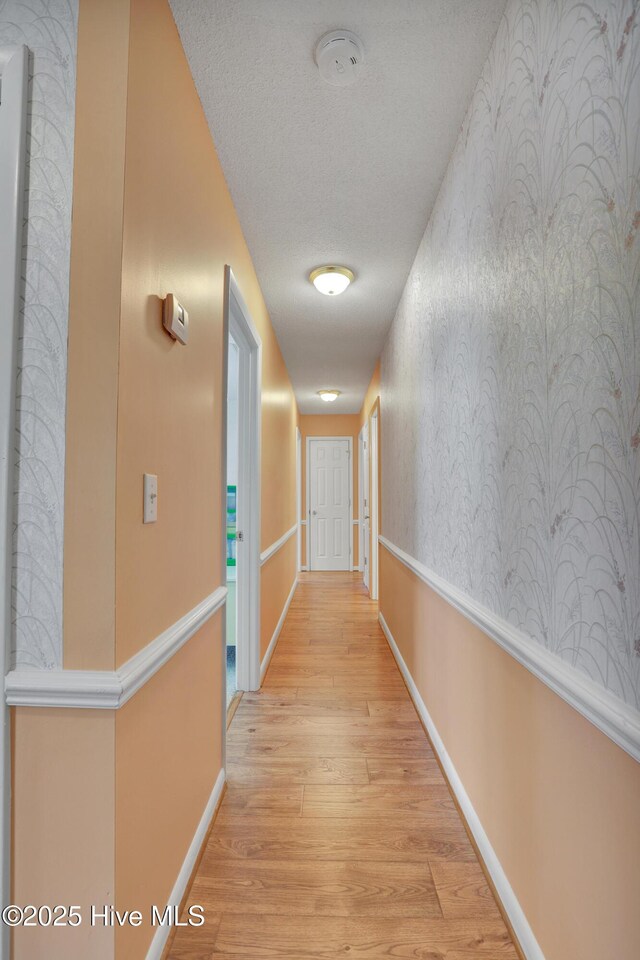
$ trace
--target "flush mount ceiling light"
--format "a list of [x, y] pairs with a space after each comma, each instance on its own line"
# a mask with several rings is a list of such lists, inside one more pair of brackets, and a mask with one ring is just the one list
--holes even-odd
[[341, 392], [335, 389], [328, 390], [322, 390], [318, 391], [318, 394], [323, 401], [327, 402], [331, 402], [335, 401]]
[[353, 272], [346, 267], [335, 265], [327, 265], [316, 268], [312, 271], [309, 276], [310, 281], [320, 293], [330, 296], [334, 296], [343, 293], [355, 278]]

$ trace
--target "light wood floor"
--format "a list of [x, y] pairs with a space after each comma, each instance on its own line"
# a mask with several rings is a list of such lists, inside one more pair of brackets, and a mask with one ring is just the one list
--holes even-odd
[[207, 926], [179, 930], [170, 951], [170, 960], [317, 958], [453, 960], [518, 960], [515, 950], [405, 686], [377, 622], [377, 605], [369, 600], [357, 574], [303, 574], [261, 691], [244, 695], [228, 731], [228, 787], [186, 904], [204, 905]]

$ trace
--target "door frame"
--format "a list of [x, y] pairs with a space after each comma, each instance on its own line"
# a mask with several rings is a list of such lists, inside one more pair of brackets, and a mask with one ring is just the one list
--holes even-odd
[[[362, 478], [362, 489], [361, 500], [362, 508], [361, 541], [363, 582], [370, 594], [371, 586], [371, 483], [370, 456], [371, 452], [369, 419], [367, 418], [360, 432], [361, 446]], [[366, 508], [370, 511], [367, 517]], [[365, 492], [367, 501], [365, 506]]]
[[358, 563], [357, 570], [364, 574], [364, 475], [363, 471], [364, 457], [364, 440], [365, 428], [364, 424], [358, 435], [358, 541]]
[[[5, 905], [10, 902], [10, 825], [11, 769], [9, 713], [4, 695], [4, 677], [10, 668], [12, 627], [12, 554], [17, 357], [23, 234], [23, 207], [26, 164], [27, 93], [28, 87], [28, 49], [21, 45], [0, 48], [0, 77], [3, 99], [0, 115], [0, 215], [0, 304], [0, 336], [2, 344], [0, 356], [0, 632], [2, 647], [2, 703], [0, 721], [0, 898]], [[0, 957], [9, 957], [9, 927], [3, 923], [0, 932]]]
[[301, 432], [298, 426], [296, 428], [296, 562], [297, 572], [300, 573], [302, 566], [301, 540], [302, 522], [302, 451]]
[[[224, 353], [223, 454], [223, 484], [222, 495], [224, 524], [222, 530], [226, 531], [227, 443], [226, 432], [229, 337], [233, 338], [239, 349], [238, 424], [238, 526], [245, 539], [238, 543], [236, 585], [237, 620], [236, 635], [236, 685], [238, 690], [246, 691], [260, 688], [260, 525], [261, 471], [261, 392], [262, 342], [230, 266], [226, 265], [224, 289], [224, 325], [223, 348]], [[226, 539], [223, 535], [222, 550], [226, 569]], [[226, 686], [226, 633], [224, 640]]]
[[312, 441], [348, 441], [349, 475], [348, 481], [349, 487], [349, 519], [348, 523], [349, 535], [349, 549], [348, 570], [352, 570], [353, 558], [353, 438], [349, 436], [306, 436], [306, 462], [305, 466], [306, 480], [306, 512], [307, 516], [306, 557], [306, 569], [311, 571], [311, 534], [310, 511], [310, 445]]
[[372, 412], [370, 419], [369, 438], [369, 455], [370, 477], [369, 491], [370, 509], [370, 596], [372, 600], [378, 600], [378, 561], [379, 505], [379, 421], [378, 408]]

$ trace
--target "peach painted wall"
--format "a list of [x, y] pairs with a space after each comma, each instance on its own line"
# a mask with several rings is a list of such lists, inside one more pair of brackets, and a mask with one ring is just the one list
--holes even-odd
[[378, 360], [375, 367], [369, 384], [365, 396], [361, 410], [359, 415], [360, 419], [360, 427], [364, 426], [365, 422], [371, 414], [375, 404], [379, 397], [380, 393], [380, 387], [381, 365], [380, 360]]
[[[265, 550], [296, 523], [296, 508], [295, 433], [298, 420], [298, 408], [286, 367], [261, 297], [262, 311], [251, 311], [262, 339], [263, 349], [262, 378], [261, 515], [261, 550]], [[287, 574], [290, 585], [295, 573], [295, 562]]]
[[[165, 0], [131, 0], [127, 119], [118, 436], [116, 598], [117, 663], [127, 659], [222, 583], [220, 559], [221, 520], [222, 334], [224, 264], [230, 263], [262, 341], [262, 549], [280, 537], [295, 522], [295, 399], [169, 7]], [[220, 620], [194, 640], [117, 717], [116, 887], [118, 903], [163, 900], [170, 892], [220, 768], [222, 699]], [[173, 290], [190, 310], [190, 342], [186, 349], [170, 341], [160, 326], [160, 298]], [[270, 588], [263, 597], [268, 615], [275, 596], [286, 598], [295, 576], [295, 553], [286, 549], [272, 563]], [[159, 474], [158, 524], [143, 526], [140, 515], [141, 475], [146, 471]], [[117, 957], [134, 960], [149, 942], [151, 930], [128, 928], [118, 934]], [[150, 757], [149, 769], [139, 763], [144, 753]]]
[[[230, 263], [262, 341], [262, 550], [295, 523], [295, 398], [173, 20], [167, 0], [80, 0], [69, 364], [65, 547], [65, 668], [114, 669], [221, 585], [222, 504], [221, 461], [224, 266]], [[25, 901], [101, 901], [108, 889], [125, 909], [167, 900], [223, 762], [222, 617], [218, 614], [118, 712], [100, 712], [100, 722], [111, 731], [110, 749], [93, 756], [102, 746], [88, 711], [16, 711], [14, 860], [16, 895]], [[264, 629], [272, 622], [274, 598], [286, 598], [296, 575], [294, 539], [266, 569]], [[184, 302], [190, 314], [190, 344], [184, 349], [161, 330], [161, 298], [171, 290]], [[50, 960], [113, 957], [113, 943], [89, 949], [83, 938], [67, 941], [42, 933], [42, 956]], [[153, 930], [128, 926], [117, 934], [117, 960], [144, 957]], [[158, 473], [158, 522], [142, 525], [142, 473]], [[33, 946], [20, 944], [14, 960], [34, 960]], [[86, 822], [85, 801], [95, 829], [78, 831]], [[62, 739], [53, 751], [48, 728]], [[78, 856], [96, 868], [78, 869]]]
[[[135, 906], [148, 918], [152, 904], [166, 904], [222, 766], [222, 706], [223, 700], [222, 617], [219, 612], [116, 714], [115, 869], [116, 904], [123, 910]], [[138, 960], [145, 955], [154, 930], [147, 923], [139, 928], [125, 927], [116, 932], [116, 960]]]
[[636, 960], [640, 955], [640, 802], [640, 765], [381, 547], [380, 552], [380, 607], [472, 803], [547, 960]]
[[[157, 0], [132, 0], [130, 21], [120, 349], [117, 479], [116, 572], [116, 661], [120, 665], [199, 602], [223, 582], [219, 544], [221, 535], [221, 438], [223, 399], [223, 301], [224, 263], [248, 257], [168, 5]], [[168, 337], [161, 323], [162, 298], [173, 291], [189, 311], [189, 344], [185, 347]], [[141, 522], [142, 478], [144, 472], [158, 474], [158, 522], [145, 525]]]
[[262, 661], [273, 635], [296, 577], [296, 537], [292, 536], [278, 551], [269, 558], [261, 568], [261, 610], [260, 623], [261, 649], [260, 656]]
[[83, 0], [79, 11], [73, 206], [71, 245], [65, 483], [63, 634], [63, 665], [70, 669], [113, 669], [115, 665], [115, 555], [116, 461], [124, 174], [129, 27], [129, 0], [113, 0], [109, 5], [97, 0]]
[[113, 711], [20, 708], [13, 710], [12, 859], [12, 901], [18, 904], [80, 905], [84, 919], [81, 927], [46, 927], [18, 928], [14, 931], [13, 960], [112, 960], [114, 947], [113, 930], [91, 926], [88, 921], [90, 905], [113, 904], [115, 827], [115, 724]]
[[[65, 532], [65, 667], [110, 669], [124, 661], [216, 587], [221, 579], [217, 541], [220, 529], [219, 492], [222, 321], [224, 265], [230, 263], [263, 343], [261, 549], [265, 549], [295, 523], [295, 429], [298, 407], [167, 2], [136, 3], [82, 0], [80, 12], [68, 402], [67, 509]], [[185, 349], [172, 342], [160, 327], [161, 298], [171, 289], [189, 306], [192, 343]], [[159, 474], [159, 520], [154, 526], [140, 524], [142, 472]], [[184, 170], [184, 144], [189, 144], [189, 175], [179, 188], [164, 126], [170, 121]], [[115, 58], [115, 76], [99, 67]], [[155, 55], [168, 56], [172, 69], [160, 65]], [[98, 219], [105, 229], [93, 229]]]
[[[222, 321], [224, 264], [231, 265], [263, 343], [261, 550], [269, 546], [295, 523], [295, 400], [287, 374], [170, 10], [165, 0], [133, 0], [131, 8], [129, 89], [127, 119], [118, 441], [117, 604], [117, 662], [124, 661], [211, 592], [223, 580], [220, 565], [220, 448], [222, 400]], [[190, 310], [190, 344], [185, 348], [170, 340], [161, 327], [160, 298], [173, 290]], [[144, 471], [159, 474], [159, 519], [153, 526], [140, 523], [141, 478]], [[293, 566], [286, 582], [287, 593], [295, 572]]]
[[[115, 477], [125, 119], [127, 79], [129, 0], [114, 0], [108, 6], [98, 0], [83, 0], [79, 15], [70, 288], [65, 485], [64, 574], [64, 666], [82, 669], [113, 669], [115, 661]], [[12, 711], [12, 897], [16, 903], [79, 904], [85, 913], [91, 904], [113, 903], [115, 868], [115, 715], [110, 711], [17, 708]], [[13, 960], [110, 960], [114, 954], [114, 933], [85, 923], [79, 928], [40, 928], [16, 930], [13, 940]]]
[[[333, 414], [318, 414], [316, 415], [299, 415], [299, 426], [302, 438], [302, 517], [308, 521], [306, 493], [307, 484], [306, 463], [306, 447], [307, 437], [348, 437], [352, 438], [353, 474], [353, 487], [352, 491], [353, 513], [353, 520], [358, 519], [358, 436], [360, 428], [359, 415]], [[358, 566], [358, 528], [354, 523], [352, 533], [352, 566]], [[302, 526], [302, 564], [306, 566], [306, 540], [307, 526]]]

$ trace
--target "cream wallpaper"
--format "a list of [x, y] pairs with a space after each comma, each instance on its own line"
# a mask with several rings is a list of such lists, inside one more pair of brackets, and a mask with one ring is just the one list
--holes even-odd
[[0, 45], [26, 44], [30, 52], [30, 78], [28, 120], [28, 158], [23, 270], [23, 306], [20, 318], [16, 448], [17, 473], [14, 548], [14, 611], [13, 666], [53, 668], [62, 662], [62, 566], [66, 374], [75, 87], [77, 0], [0, 0]]
[[640, 3], [636, 0], [510, 0], [470, 107], [387, 341], [382, 362], [383, 444], [383, 532], [388, 539], [629, 704], [640, 708]]

